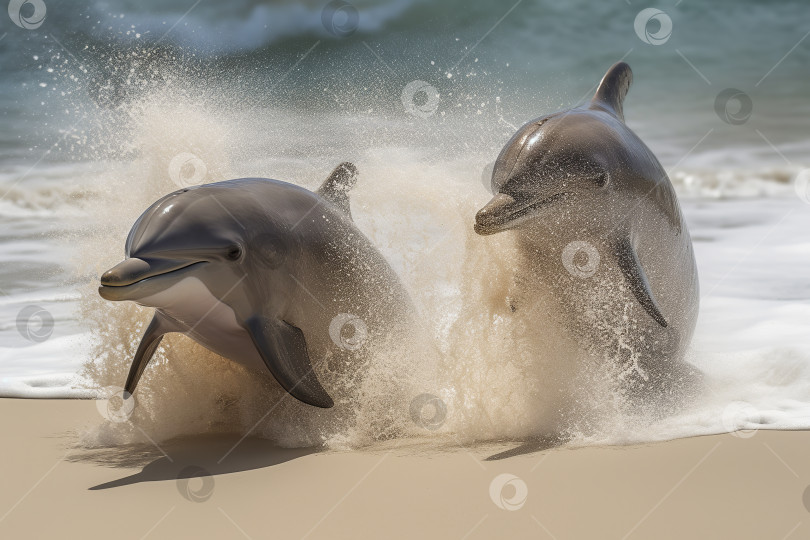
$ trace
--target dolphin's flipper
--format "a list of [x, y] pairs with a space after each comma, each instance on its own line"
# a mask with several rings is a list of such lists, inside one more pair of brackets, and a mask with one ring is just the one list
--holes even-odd
[[623, 121], [623, 102], [631, 84], [633, 78], [630, 66], [624, 62], [618, 62], [611, 67], [606, 73], [600, 83], [591, 103], [591, 109], [595, 106], [607, 110]]
[[246, 321], [245, 326], [257, 350], [271, 373], [283, 388], [294, 397], [307, 404], [323, 408], [330, 408], [335, 404], [317, 379], [310, 361], [303, 332], [298, 328], [278, 319], [271, 320], [261, 316], [254, 316]]
[[172, 323], [158, 312], [156, 311], [142, 338], [133, 360], [125, 385], [125, 390], [130, 394], [134, 393], [136, 387], [145, 369], [155, 352], [165, 334], [177, 330]]
[[350, 205], [349, 201], [348, 192], [355, 184], [357, 180], [358, 171], [356, 166], [349, 162], [343, 162], [336, 167], [329, 176], [322, 184], [316, 193], [330, 202], [344, 213], [351, 219]]
[[663, 327], [667, 327], [667, 322], [660, 310], [657, 303], [654, 298], [651, 288], [646, 275], [641, 265], [634, 248], [629, 238], [625, 237], [618, 244], [616, 248], [619, 266], [631, 290], [637, 299], [651, 317]]

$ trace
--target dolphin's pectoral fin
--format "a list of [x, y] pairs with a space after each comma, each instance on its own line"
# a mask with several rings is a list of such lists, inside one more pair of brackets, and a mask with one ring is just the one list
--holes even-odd
[[327, 409], [334, 405], [333, 401], [317, 379], [310, 361], [303, 332], [298, 328], [278, 319], [272, 320], [259, 316], [254, 316], [246, 321], [245, 326], [256, 348], [272, 375], [289, 394], [307, 404]]
[[629, 238], [623, 238], [619, 243], [616, 248], [619, 266], [631, 290], [636, 298], [651, 317], [663, 327], [667, 327], [668, 323], [660, 310], [654, 297], [646, 275], [641, 265], [634, 248]]
[[632, 72], [628, 64], [624, 62], [619, 62], [610, 67], [601, 81], [595, 94], [592, 100], [592, 108], [595, 106], [606, 109], [620, 119], [624, 121], [623, 112], [623, 102], [626, 95], [632, 82]]
[[134, 393], [136, 387], [145, 369], [155, 352], [165, 334], [177, 330], [166, 318], [156, 311], [142, 338], [133, 360], [125, 385], [125, 390], [130, 394]]
[[343, 162], [336, 167], [329, 176], [322, 184], [316, 193], [334, 205], [351, 219], [350, 205], [348, 193], [356, 183], [358, 171], [355, 165], [349, 162]]

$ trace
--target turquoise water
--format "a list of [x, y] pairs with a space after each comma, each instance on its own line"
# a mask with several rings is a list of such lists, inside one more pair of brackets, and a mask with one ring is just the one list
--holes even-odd
[[[724, 158], [726, 165], [785, 162], [755, 130], [759, 131], [790, 160], [801, 158], [808, 148], [810, 46], [803, 39], [810, 28], [810, 11], [802, 0], [771, 3], [748, 1], [672, 2], [656, 5], [671, 22], [671, 33], [661, 45], [646, 44], [633, 28], [637, 14], [649, 6], [638, 2], [535, 1], [509, 2], [356, 2], [356, 20], [334, 19], [347, 25], [347, 37], [330, 33], [323, 24], [323, 2], [274, 2], [269, 5], [242, 0], [223, 4], [202, 2], [188, 12], [191, 2], [128, 2], [74, 6], [67, 2], [48, 2], [46, 21], [36, 30], [23, 30], [6, 21], [0, 46], [0, 104], [5, 124], [0, 145], [4, 156], [24, 161], [37, 158], [81, 117], [104, 116], [145, 91], [154, 90], [171, 83], [228, 89], [232, 98], [246, 105], [278, 106], [307, 111], [368, 111], [401, 118], [400, 92], [409, 81], [424, 80], [441, 94], [437, 112], [446, 116], [480, 115], [481, 126], [518, 124], [541, 113], [567, 106], [585, 98], [607, 66], [624, 57], [636, 74], [627, 117], [666, 163], [676, 164], [711, 128], [715, 129], [692, 154], [743, 147], [748, 151]], [[754, 108], [744, 125], [725, 124], [715, 111], [715, 98], [726, 88], [735, 88], [749, 96]], [[96, 160], [96, 149], [61, 143], [49, 159]], [[653, 19], [644, 28], [655, 34], [660, 24]], [[93, 137], [83, 125], [77, 128], [83, 136]], [[732, 114], [739, 103], [729, 103]]]

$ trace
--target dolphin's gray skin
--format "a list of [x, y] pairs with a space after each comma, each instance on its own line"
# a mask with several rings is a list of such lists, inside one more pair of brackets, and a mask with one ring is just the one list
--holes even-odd
[[[344, 163], [337, 167], [316, 193], [283, 181], [252, 178], [232, 180], [179, 190], [160, 199], [140, 216], [126, 239], [126, 260], [102, 274], [99, 294], [107, 300], [130, 300], [156, 309], [133, 360], [124, 389], [131, 394], [165, 333], [181, 332], [216, 353], [254, 370], [268, 369], [286, 391], [303, 402], [324, 408], [333, 406], [333, 400], [316, 377], [314, 366], [325, 358], [346, 366], [365, 337], [364, 349], [391, 338], [410, 315], [411, 303], [392, 268], [351, 220], [347, 191], [356, 183], [355, 165]], [[339, 334], [347, 321], [356, 333], [344, 347]]]
[[[474, 230], [482, 236], [513, 229], [528, 269], [518, 282], [527, 283], [526, 275], [534, 276], [556, 299], [563, 326], [571, 327], [582, 347], [600, 357], [618, 354], [636, 386], [656, 389], [671, 394], [674, 387], [682, 387], [693, 372], [682, 361], [696, 323], [699, 302], [698, 279], [691, 241], [674, 191], [666, 172], [646, 145], [624, 123], [623, 102], [632, 80], [631, 68], [621, 61], [608, 69], [590, 104], [536, 119], [522, 126], [501, 151], [492, 174], [493, 199], [477, 213]], [[574, 254], [583, 260], [567, 262], [587, 269], [580, 275], [566, 270], [566, 246], [569, 259]]]

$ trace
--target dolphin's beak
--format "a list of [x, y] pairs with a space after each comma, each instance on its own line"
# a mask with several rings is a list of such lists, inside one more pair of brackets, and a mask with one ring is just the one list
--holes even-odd
[[475, 232], [480, 235], [489, 235], [503, 230], [510, 219], [521, 207], [513, 197], [502, 193], [497, 193], [487, 205], [477, 212], [474, 228]]
[[151, 277], [169, 273], [186, 267], [196, 263], [198, 261], [162, 259], [157, 258], [153, 259], [128, 258], [104, 273], [101, 277], [101, 285], [98, 290], [102, 297], [109, 300], [120, 300], [119, 289], [139, 282]]
[[503, 193], [497, 193], [476, 215], [476, 221], [474, 227], [475, 232], [480, 235], [488, 235], [514, 228], [535, 216], [540, 209], [558, 201], [564, 200], [569, 193], [558, 193], [547, 198], [539, 199], [529, 202], [518, 201], [511, 196]]

